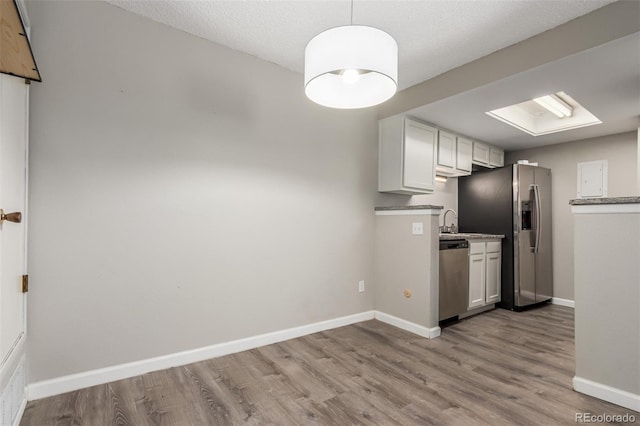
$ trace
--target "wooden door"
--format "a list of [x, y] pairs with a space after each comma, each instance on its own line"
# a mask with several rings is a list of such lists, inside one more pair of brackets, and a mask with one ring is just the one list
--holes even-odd
[[[12, 373], [6, 371], [12, 357], [22, 355], [14, 353], [25, 336], [26, 322], [25, 307], [26, 299], [22, 289], [22, 278], [26, 268], [25, 244], [26, 230], [24, 213], [26, 205], [26, 173], [28, 94], [28, 88], [24, 79], [6, 75], [0, 75], [0, 206], [5, 213], [20, 212], [23, 216], [20, 223], [4, 220], [0, 227], [0, 371], [3, 375]], [[11, 218], [15, 220], [15, 215]]]

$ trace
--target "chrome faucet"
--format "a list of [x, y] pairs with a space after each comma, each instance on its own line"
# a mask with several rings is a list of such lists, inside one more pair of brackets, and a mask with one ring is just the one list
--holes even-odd
[[452, 222], [451, 226], [447, 227], [446, 225], [446, 221], [447, 215], [449, 212], [453, 212], [454, 215], [456, 220], [458, 219], [457, 212], [453, 209], [449, 209], [444, 213], [443, 218], [443, 226], [441, 227], [441, 231], [445, 233], [455, 233], [457, 229], [456, 225]]

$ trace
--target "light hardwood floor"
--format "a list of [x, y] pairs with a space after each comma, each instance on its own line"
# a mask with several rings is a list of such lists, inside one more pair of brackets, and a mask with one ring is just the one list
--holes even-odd
[[432, 340], [424, 339], [375, 320], [352, 325], [182, 367], [178, 367], [31, 402], [27, 406], [21, 425], [155, 425], [310, 424], [333, 425], [371, 424], [380, 425], [540, 425], [575, 424], [575, 413], [612, 414], [632, 413], [640, 423], [640, 414], [573, 391], [570, 385], [574, 370], [573, 309], [557, 306], [547, 306], [530, 311], [517, 313], [499, 309], [470, 318], [445, 328], [441, 337]]

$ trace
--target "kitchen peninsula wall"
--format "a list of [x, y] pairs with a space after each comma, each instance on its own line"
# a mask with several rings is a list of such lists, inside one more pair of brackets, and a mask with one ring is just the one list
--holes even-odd
[[575, 280], [576, 309], [575, 314], [575, 355], [576, 363], [573, 384], [575, 390], [638, 411], [640, 410], [640, 302], [640, 272], [637, 261], [640, 256], [640, 197], [619, 197], [602, 199], [581, 199], [571, 201], [571, 210], [574, 218]]

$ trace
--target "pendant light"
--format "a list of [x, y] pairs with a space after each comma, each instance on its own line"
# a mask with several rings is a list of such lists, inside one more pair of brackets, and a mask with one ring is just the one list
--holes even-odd
[[353, 25], [353, 0], [351, 0], [351, 25], [332, 28], [317, 35], [307, 45], [305, 51], [305, 94], [311, 100], [321, 105], [333, 108], [350, 109], [362, 108], [377, 105], [391, 98], [397, 90], [398, 49], [396, 41], [386, 32], [369, 26]]

